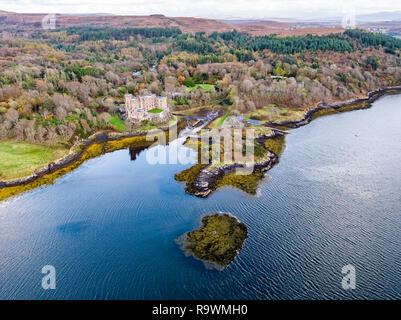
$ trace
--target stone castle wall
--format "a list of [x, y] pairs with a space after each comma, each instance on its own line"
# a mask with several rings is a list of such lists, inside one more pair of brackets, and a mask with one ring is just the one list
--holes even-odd
[[[125, 96], [125, 105], [128, 119], [134, 122], [139, 122], [145, 120], [151, 120], [155, 122], [162, 122], [167, 121], [170, 116], [170, 112], [167, 103], [167, 98], [154, 95], [150, 95], [137, 97], [133, 97], [130, 93]], [[153, 109], [156, 108], [163, 110], [162, 112], [158, 113], [149, 113], [148, 111]]]

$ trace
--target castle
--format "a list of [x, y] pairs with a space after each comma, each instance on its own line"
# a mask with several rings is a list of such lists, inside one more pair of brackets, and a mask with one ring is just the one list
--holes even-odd
[[170, 112], [167, 103], [167, 98], [159, 96], [153, 95], [134, 97], [130, 94], [125, 94], [125, 104], [126, 112], [128, 119], [134, 122], [139, 122], [145, 120], [151, 120], [155, 122], [163, 122], [168, 120], [170, 116]]

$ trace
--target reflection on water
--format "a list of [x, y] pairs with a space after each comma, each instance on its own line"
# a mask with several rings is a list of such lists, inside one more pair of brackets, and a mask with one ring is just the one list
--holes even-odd
[[[204, 200], [186, 194], [182, 184], [174, 180], [174, 175], [190, 165], [150, 165], [146, 158], [148, 150], [119, 150], [88, 161], [78, 168], [57, 180], [55, 184], [30, 191], [0, 203], [0, 299], [244, 299], [310, 299], [401, 298], [401, 174], [399, 167], [401, 160], [401, 96], [389, 96], [377, 101], [373, 108], [321, 118], [287, 136], [285, 149], [278, 165], [268, 172], [268, 179], [263, 179], [256, 197], [227, 186]], [[184, 255], [173, 239], [198, 227], [202, 216], [219, 211], [232, 213], [248, 227], [248, 238], [235, 261], [223, 271], [206, 270], [201, 262]], [[57, 289], [44, 291], [40, 286], [42, 266], [50, 264], [56, 267]], [[344, 291], [341, 286], [341, 268], [349, 263], [356, 267], [357, 289]], [[162, 147], [168, 151], [171, 145]]]
[[147, 147], [149, 146], [132, 146], [130, 147], [129, 148], [129, 152], [131, 161], [135, 161], [136, 160], [138, 155], [143, 151], [149, 148]]

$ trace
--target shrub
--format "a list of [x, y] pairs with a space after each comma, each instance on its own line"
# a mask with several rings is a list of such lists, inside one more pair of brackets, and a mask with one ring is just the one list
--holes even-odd
[[195, 83], [192, 78], [188, 78], [184, 80], [183, 83], [185, 86], [190, 87], [195, 87]]

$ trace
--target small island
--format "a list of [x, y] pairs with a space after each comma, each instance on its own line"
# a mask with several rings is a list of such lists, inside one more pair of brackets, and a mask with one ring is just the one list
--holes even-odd
[[241, 249], [244, 242], [247, 237], [247, 228], [245, 224], [239, 221], [234, 217], [228, 214], [216, 213], [202, 218], [201, 226], [197, 229], [186, 233], [179, 238], [177, 242], [188, 255], [193, 255], [195, 258], [203, 261], [207, 267], [212, 267], [221, 270], [232, 262]]

